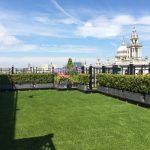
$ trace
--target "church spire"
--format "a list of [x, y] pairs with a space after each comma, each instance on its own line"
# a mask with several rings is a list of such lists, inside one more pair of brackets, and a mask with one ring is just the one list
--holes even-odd
[[123, 46], [127, 45], [125, 43], [124, 35], [122, 41], [121, 45]]
[[135, 26], [133, 26], [131, 37], [131, 39], [138, 39], [138, 37]]
[[131, 36], [130, 43], [128, 46], [128, 56], [129, 58], [133, 58], [140, 59], [141, 57], [140, 55], [141, 51], [140, 53], [141, 49], [142, 46], [139, 41], [138, 34], [137, 34], [135, 26], [134, 26], [132, 30]]

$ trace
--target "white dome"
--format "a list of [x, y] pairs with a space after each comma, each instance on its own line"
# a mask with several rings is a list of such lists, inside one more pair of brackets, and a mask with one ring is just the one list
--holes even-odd
[[125, 46], [120, 46], [117, 51], [117, 52], [126, 51], [127, 51], [127, 46], [123, 45]]
[[116, 57], [126, 57], [127, 55], [127, 47], [125, 43], [124, 44], [124, 40], [121, 45], [117, 50], [117, 53]]
[[121, 45], [118, 49], [117, 52], [121, 52], [124, 51], [122, 52], [127, 51], [127, 47], [124, 42], [124, 40]]

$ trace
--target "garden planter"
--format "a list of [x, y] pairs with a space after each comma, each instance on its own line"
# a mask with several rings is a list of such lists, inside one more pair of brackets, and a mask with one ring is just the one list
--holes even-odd
[[78, 85], [77, 87], [79, 90], [86, 91], [88, 90], [88, 86], [86, 85]]
[[77, 84], [72, 84], [71, 87], [72, 89], [76, 89], [77, 88]]
[[124, 98], [124, 96], [122, 90], [112, 88], [108, 88], [108, 94], [110, 94], [110, 95], [122, 98]]
[[55, 84], [55, 88], [60, 89], [67, 89], [68, 85], [68, 83], [66, 82], [61, 82], [63, 83]]
[[117, 95], [114, 93], [116, 93], [116, 89], [110, 88], [108, 88], [108, 94], [112, 95], [113, 96]]
[[145, 102], [144, 97], [144, 95], [140, 93], [136, 93], [127, 91], [123, 91], [124, 98], [130, 100], [138, 102], [143, 103]]
[[122, 90], [120, 90], [112, 88], [104, 87], [102, 86], [100, 86], [96, 89], [99, 91], [103, 93], [107, 94], [118, 97], [123, 98], [123, 94]]
[[54, 86], [54, 84], [52, 83], [37, 83], [39, 84], [35, 84], [34, 87], [36, 89], [47, 89], [55, 87]]
[[145, 102], [146, 104], [150, 104], [150, 95], [147, 95], [146, 93], [145, 98]]
[[150, 104], [150, 95], [145, 95], [144, 97], [144, 94], [131, 92], [127, 91], [120, 90], [106, 87], [100, 86], [96, 88], [98, 89], [97, 90], [101, 92], [109, 95], [116, 96], [116, 97], [125, 99], [137, 102], [148, 104]]
[[8, 84], [4, 85], [0, 85], [0, 90], [13, 90], [13, 85], [11, 84]]
[[27, 90], [34, 89], [34, 88], [33, 84], [29, 83], [25, 83], [23, 84], [14, 84], [14, 89], [19, 90]]
[[99, 87], [98, 85], [97, 90], [103, 93], [107, 93], [108, 95], [108, 87], [100, 86]]

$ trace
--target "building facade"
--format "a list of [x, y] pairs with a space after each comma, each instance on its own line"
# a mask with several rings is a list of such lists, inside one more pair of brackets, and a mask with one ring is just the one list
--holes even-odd
[[145, 57], [144, 60], [141, 55], [142, 45], [140, 42], [137, 32], [135, 28], [136, 27], [134, 27], [131, 34], [130, 42], [127, 45], [124, 40], [122, 42], [120, 46], [117, 50], [117, 53], [115, 57], [115, 64], [118, 65], [127, 65], [131, 64], [138, 65], [145, 65], [149, 64], [148, 59], [149, 58]]

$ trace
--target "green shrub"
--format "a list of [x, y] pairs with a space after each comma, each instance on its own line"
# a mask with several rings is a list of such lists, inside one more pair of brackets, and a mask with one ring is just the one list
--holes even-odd
[[71, 75], [70, 81], [72, 84], [76, 84], [79, 83], [79, 75], [73, 75], [72, 77]]
[[34, 77], [34, 82], [37, 83], [53, 83], [54, 81], [54, 75], [52, 74], [35, 74]]
[[41, 83], [53, 83], [54, 81], [54, 75], [52, 74], [13, 74], [9, 75], [0, 75], [0, 84], [9, 84], [13, 83], [15, 84], [30, 83], [36, 83], [34, 84]]
[[29, 83], [33, 83], [34, 78], [34, 74], [14, 74], [10, 75], [12, 82], [16, 84]]
[[136, 76], [132, 75], [126, 75], [110, 74], [98, 74], [97, 77], [97, 85], [102, 86], [113, 88], [124, 90], [135, 92], [142, 93], [150, 94], [150, 75], [140, 75]]
[[55, 75], [54, 80], [54, 81], [57, 85], [58, 82], [58, 84], [64, 82], [70, 82], [70, 75], [58, 74], [59, 75]]
[[89, 74], [78, 74], [78, 83], [83, 85], [87, 85], [89, 82]]

